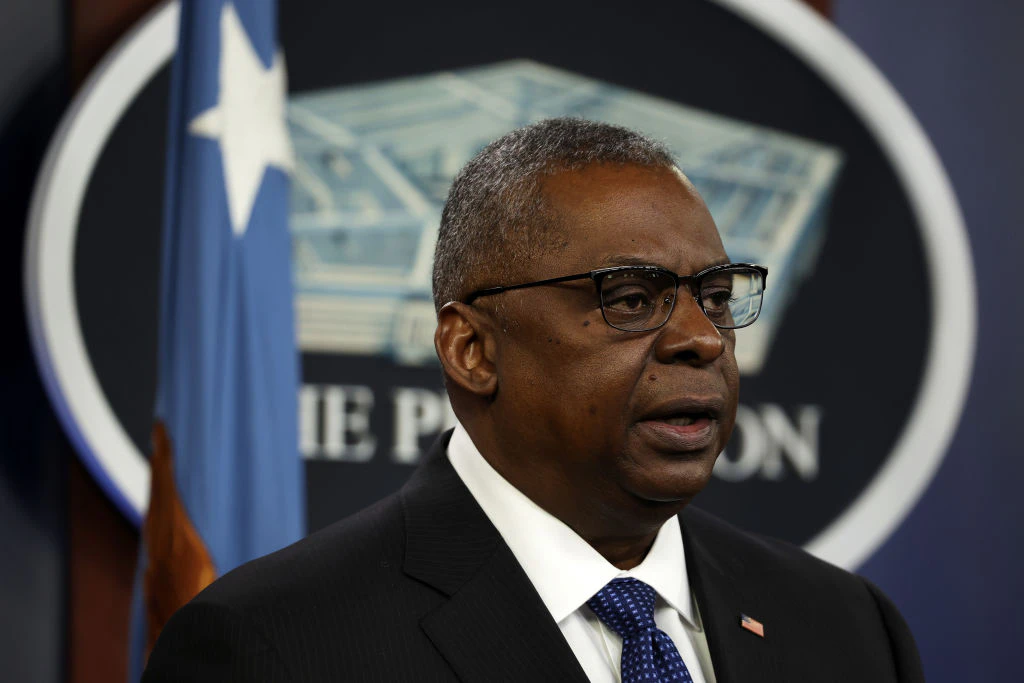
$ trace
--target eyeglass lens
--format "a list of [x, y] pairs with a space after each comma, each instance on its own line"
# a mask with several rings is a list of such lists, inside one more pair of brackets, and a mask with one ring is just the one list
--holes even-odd
[[[671, 314], [676, 294], [675, 279], [667, 272], [638, 269], [617, 271], [606, 274], [601, 281], [601, 298], [604, 318], [612, 327], [626, 331], [641, 331], [654, 329], [663, 325]], [[699, 301], [706, 315], [716, 327], [727, 329], [743, 327], [752, 323], [760, 313], [763, 291], [763, 279], [760, 272], [745, 267], [712, 272], [702, 277], [700, 283]]]

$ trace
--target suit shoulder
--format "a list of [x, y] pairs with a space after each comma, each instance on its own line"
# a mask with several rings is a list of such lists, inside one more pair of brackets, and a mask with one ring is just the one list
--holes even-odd
[[343, 582], [351, 588], [373, 581], [379, 581], [389, 568], [401, 568], [404, 537], [401, 504], [397, 495], [392, 495], [353, 515], [330, 525], [282, 549], [246, 563], [220, 577], [195, 598], [196, 603], [221, 604], [243, 612], [252, 608], [263, 609], [276, 604], [299, 604], [305, 600], [316, 600], [327, 587]]
[[[865, 661], [878, 666], [872, 674], [843, 680], [877, 680], [924, 681], [920, 661], [912, 635], [896, 607], [879, 589], [866, 579], [827, 562], [786, 541], [744, 531], [710, 514], [695, 508], [689, 508], [681, 515], [687, 551], [694, 550], [702, 562], [715, 565], [743, 588], [745, 597], [755, 596], [762, 618], [796, 638], [816, 643], [814, 656], [805, 655], [786, 664], [793, 669], [784, 680], [822, 680], [819, 672], [846, 660], [849, 671], [858, 670]], [[870, 653], [872, 658], [864, 659], [864, 652]]]
[[863, 592], [866, 587], [864, 579], [826, 561], [816, 557], [796, 545], [780, 539], [745, 531], [720, 518], [690, 505], [682, 514], [684, 533], [689, 533], [710, 552], [712, 556], [731, 564], [738, 564], [745, 573], [754, 573], [770, 576], [776, 580], [788, 577], [793, 581], [818, 580], [835, 586]]

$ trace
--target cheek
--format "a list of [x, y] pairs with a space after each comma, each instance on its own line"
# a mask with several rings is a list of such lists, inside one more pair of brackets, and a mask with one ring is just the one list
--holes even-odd
[[637, 385], [644, 375], [645, 356], [641, 351], [612, 343], [600, 347], [580, 349], [572, 356], [573, 362], [564, 361], [561, 371], [551, 368], [552, 388], [561, 401], [560, 417], [563, 421], [560, 427], [562, 431], [572, 433], [577, 443], [590, 452], [619, 452], [628, 436], [634, 398], [637, 394]]
[[724, 450], [725, 444], [729, 439], [733, 427], [739, 398], [740, 378], [738, 367], [734, 353], [734, 341], [728, 344], [726, 352], [723, 356], [721, 367], [721, 372], [728, 391], [729, 401], [722, 419], [723, 430], [721, 446]]
[[514, 385], [530, 395], [534, 418], [564, 434], [571, 433], [579, 442], [607, 441], [627, 423], [631, 401], [636, 385], [643, 373], [645, 355], [643, 350], [608, 339], [592, 324], [581, 327], [578, 334], [554, 334], [543, 336], [541, 342], [514, 341], [513, 355], [517, 378]]
[[735, 340], [726, 336], [726, 347], [719, 361], [720, 367], [720, 371], [732, 395], [734, 400], [738, 397], [739, 385], [739, 371], [735, 353]]

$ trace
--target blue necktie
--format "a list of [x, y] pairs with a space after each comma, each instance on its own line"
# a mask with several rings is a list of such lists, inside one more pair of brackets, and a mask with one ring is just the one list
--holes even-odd
[[634, 578], [619, 578], [611, 581], [586, 603], [603, 623], [617, 633], [622, 639], [621, 677], [622, 683], [635, 683], [644, 681], [692, 683], [692, 678], [670, 637], [656, 626], [653, 617], [656, 591], [648, 585]]

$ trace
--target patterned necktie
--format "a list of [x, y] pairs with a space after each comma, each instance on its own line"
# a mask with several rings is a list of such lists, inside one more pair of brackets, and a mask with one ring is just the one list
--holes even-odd
[[586, 603], [603, 623], [617, 633], [622, 639], [621, 677], [622, 683], [634, 683], [644, 681], [692, 683], [692, 677], [670, 637], [656, 626], [653, 617], [656, 591], [648, 585], [634, 578], [619, 578], [611, 581]]

